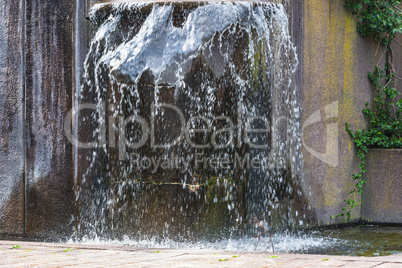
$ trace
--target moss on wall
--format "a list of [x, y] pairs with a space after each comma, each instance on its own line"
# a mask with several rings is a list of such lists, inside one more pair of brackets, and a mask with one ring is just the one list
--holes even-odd
[[[323, 0], [324, 1], [306, 0], [304, 6], [303, 101], [303, 123], [316, 112], [320, 111], [322, 120], [305, 128], [303, 133], [305, 145], [322, 154], [329, 153], [329, 157], [337, 157], [339, 165], [330, 165], [317, 158], [304, 148], [304, 171], [305, 180], [304, 184], [305, 192], [309, 192], [310, 205], [315, 212], [319, 224], [328, 224], [342, 221], [342, 219], [334, 220], [329, 216], [338, 214], [343, 205], [349, 191], [353, 189], [352, 174], [357, 171], [357, 160], [355, 148], [344, 127], [345, 122], [350, 122], [354, 128], [365, 128], [365, 122], [361, 111], [364, 107], [364, 103], [372, 99], [372, 90], [367, 75], [377, 63], [381, 53], [374, 56], [377, 48], [370, 38], [361, 38], [356, 30], [356, 19], [348, 10], [343, 7], [343, 1]], [[336, 103], [337, 102], [338, 117], [327, 118], [325, 110], [328, 105]], [[327, 130], [328, 124], [338, 124], [338, 133], [328, 136]], [[356, 220], [360, 218], [360, 211], [355, 209], [352, 219]], [[338, 157], [334, 151], [326, 153], [326, 148], [338, 148]]]

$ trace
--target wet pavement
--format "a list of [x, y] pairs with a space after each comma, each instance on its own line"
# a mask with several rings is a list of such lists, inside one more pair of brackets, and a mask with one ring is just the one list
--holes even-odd
[[402, 254], [379, 257], [360, 257], [295, 254], [250, 253], [202, 250], [137, 248], [117, 246], [99, 246], [76, 244], [62, 244], [31, 242], [11, 241], [0, 241], [0, 267], [341, 267], [366, 268], [370, 267], [385, 268], [402, 267]]

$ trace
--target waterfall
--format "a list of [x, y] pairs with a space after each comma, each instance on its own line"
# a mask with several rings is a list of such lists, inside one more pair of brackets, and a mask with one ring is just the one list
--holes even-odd
[[291, 79], [298, 65], [296, 51], [289, 33], [288, 17], [282, 5], [267, 3], [236, 2], [187, 3], [131, 3], [94, 5], [89, 18], [96, 29], [85, 61], [82, 84], [78, 92], [82, 104], [91, 100], [95, 105], [85, 106], [88, 115], [80, 119], [89, 121], [91, 142], [87, 144], [91, 153], [83, 160], [89, 162], [87, 171], [79, 179], [76, 198], [80, 205], [76, 220], [78, 233], [89, 237], [146, 239], [151, 238], [170, 238], [177, 241], [199, 239], [218, 240], [224, 238], [248, 235], [257, 232], [252, 222], [257, 219], [268, 230], [283, 230], [303, 225], [300, 183], [301, 178], [300, 101], [297, 97], [297, 88]]

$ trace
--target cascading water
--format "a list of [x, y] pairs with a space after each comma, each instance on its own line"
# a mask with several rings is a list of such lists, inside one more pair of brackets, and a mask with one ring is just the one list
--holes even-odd
[[96, 110], [92, 114], [93, 129], [91, 153], [84, 159], [90, 163], [86, 172], [77, 182], [76, 193], [77, 207], [76, 224], [78, 236], [120, 239], [124, 237], [136, 239], [208, 240], [245, 236], [257, 231], [252, 223], [256, 219], [268, 230], [287, 229], [302, 226], [306, 216], [300, 188], [301, 174], [300, 105], [292, 76], [297, 66], [297, 56], [289, 34], [288, 17], [283, 6], [269, 3], [240, 2], [236, 3], [188, 3], [161, 3], [99, 4], [92, 8], [90, 18], [96, 29], [86, 60], [82, 87], [78, 93], [82, 103], [95, 99], [96, 105], [83, 107], [88, 110]]

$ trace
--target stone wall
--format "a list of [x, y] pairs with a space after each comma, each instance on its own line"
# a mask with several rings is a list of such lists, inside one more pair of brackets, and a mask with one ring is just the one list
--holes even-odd
[[73, 31], [74, 5], [73, 1], [40, 0], [20, 1], [6, 1], [1, 2], [0, 38], [1, 42], [0, 57], [1, 109], [0, 134], [1, 138], [0, 163], [1, 172], [0, 179], [1, 190], [0, 215], [0, 234], [25, 235], [32, 237], [62, 236], [72, 229], [70, 225], [72, 212], [72, 147], [64, 135], [64, 119], [71, 108], [73, 87]]
[[27, 128], [26, 153], [26, 170], [27, 192], [26, 223], [28, 236], [49, 236], [64, 235], [59, 228], [63, 225], [63, 231], [67, 230], [72, 214], [72, 163], [71, 159], [72, 147], [64, 133], [64, 123], [67, 115], [71, 108], [73, 88], [73, 33], [74, 5], [73, 1], [45, 0], [47, 1], [29, 0], [26, 4], [25, 72], [26, 76], [25, 84], [26, 88], [26, 124]]
[[[377, 52], [377, 44], [372, 41], [372, 37], [361, 37], [356, 30], [356, 17], [348, 10], [343, 7], [343, 0], [325, 0], [321, 1], [305, 0], [304, 5], [303, 71], [303, 110], [304, 144], [303, 148], [305, 177], [304, 182], [305, 194], [309, 194], [310, 204], [319, 225], [341, 223], [343, 219], [334, 220], [329, 216], [338, 214], [344, 205], [344, 201], [348, 196], [348, 192], [353, 189], [354, 185], [352, 174], [358, 172], [358, 160], [355, 147], [352, 140], [345, 130], [345, 122], [350, 123], [353, 130], [367, 127], [362, 112], [365, 102], [372, 102], [372, 87], [367, 77], [367, 73], [373, 71], [383, 52], [381, 48]], [[395, 64], [400, 73], [402, 68], [401, 49], [396, 47], [395, 52]], [[360, 210], [356, 209], [353, 213], [353, 220], [361, 219]]]
[[402, 150], [378, 150], [371, 150], [367, 155], [367, 173], [364, 175], [367, 182], [364, 187], [362, 210], [362, 219], [369, 222], [380, 223], [391, 223], [393, 224], [402, 222], [402, 213], [401, 209], [402, 205], [402, 198], [401, 194], [402, 188], [401, 180], [402, 168]]
[[23, 131], [24, 101], [23, 79], [22, 66], [22, 18], [23, 16], [21, 6], [23, 2], [11, 0], [0, 1], [0, 113], [0, 208], [0, 234], [22, 235], [24, 231], [24, 155]]

